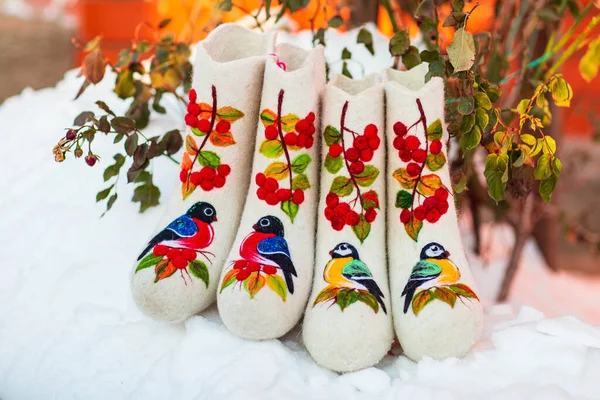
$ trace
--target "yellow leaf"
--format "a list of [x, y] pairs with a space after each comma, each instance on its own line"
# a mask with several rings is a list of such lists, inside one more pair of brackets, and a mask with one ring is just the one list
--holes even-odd
[[267, 178], [273, 178], [277, 180], [282, 180], [288, 177], [289, 173], [289, 168], [287, 164], [282, 162], [274, 162], [268, 166], [264, 172]]
[[580, 61], [579, 67], [581, 76], [588, 82], [591, 82], [597, 75], [600, 64], [600, 37], [590, 43], [587, 50], [585, 54]]
[[436, 190], [442, 187], [446, 187], [442, 183], [440, 177], [434, 174], [430, 174], [428, 175], [423, 175], [417, 185], [417, 192], [425, 196], [431, 196], [435, 194]]
[[250, 294], [250, 298], [254, 298], [254, 297], [265, 285], [265, 280], [264, 276], [259, 273], [261, 272], [253, 272], [249, 277], [245, 279], [243, 285], [246, 291]]
[[414, 188], [416, 181], [417, 177], [414, 177], [408, 174], [406, 168], [400, 168], [393, 172], [392, 176], [399, 182], [402, 187], [406, 189], [410, 189]]
[[412, 214], [409, 220], [405, 225], [405, 230], [410, 238], [414, 240], [415, 241], [417, 241], [418, 235], [423, 225], [422, 221], [415, 218]]
[[412, 309], [416, 317], [425, 306], [434, 299], [433, 295], [431, 290], [425, 290], [418, 293], [413, 297], [412, 304]]
[[218, 147], [225, 147], [230, 146], [236, 144], [236, 143], [231, 132], [220, 133], [216, 131], [213, 131], [210, 136], [209, 139], [212, 144]]
[[464, 28], [460, 28], [455, 32], [453, 41], [447, 49], [450, 62], [453, 66], [455, 72], [464, 71], [468, 70], [473, 66], [475, 55], [475, 47], [473, 37], [471, 33], [464, 30]]

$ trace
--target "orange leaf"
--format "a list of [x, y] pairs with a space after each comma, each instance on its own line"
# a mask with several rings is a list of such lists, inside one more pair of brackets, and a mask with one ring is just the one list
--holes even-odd
[[237, 281], [236, 276], [240, 270], [241, 269], [231, 269], [231, 270], [227, 272], [227, 273], [223, 279], [220, 291], [221, 292], [227, 287], [231, 285]]
[[339, 291], [339, 288], [329, 285], [328, 286], [322, 289], [314, 300], [313, 307], [317, 305], [319, 303], [334, 299]]
[[408, 174], [406, 168], [400, 168], [395, 171], [394, 171], [392, 175], [400, 184], [403, 188], [408, 189], [412, 189], [415, 185], [417, 177], [414, 177]]
[[212, 106], [206, 103], [199, 103], [200, 111], [199, 118], [204, 119], [210, 119], [212, 115]]
[[157, 282], [174, 274], [177, 269], [166, 257], [160, 262], [156, 265], [155, 269], [156, 277], [154, 282], [157, 283]]
[[231, 132], [222, 133], [216, 132], [218, 131], [213, 131], [210, 136], [209, 139], [212, 144], [218, 147], [225, 147], [230, 146], [236, 144], [236, 143]]
[[218, 120], [228, 121], [226, 122], [232, 123], [244, 117], [244, 114], [239, 110], [229, 106], [226, 106], [221, 108], [217, 110], [217, 114]]
[[289, 168], [287, 163], [281, 162], [274, 162], [269, 165], [265, 170], [264, 174], [265, 174], [267, 178], [273, 178], [277, 180], [283, 180], [289, 176]]
[[478, 296], [475, 293], [470, 287], [464, 284], [458, 283], [459, 284], [449, 285], [448, 288], [458, 295], [463, 297], [472, 298], [479, 300]]
[[434, 174], [427, 175], [423, 175], [417, 185], [417, 191], [421, 194], [425, 196], [431, 196], [435, 194], [436, 190], [442, 187], [446, 187], [442, 183], [440, 177]]
[[189, 181], [189, 174], [188, 177], [186, 181], [182, 183], [182, 197], [184, 200], [194, 191], [196, 187], [193, 183]]
[[192, 167], [192, 161], [190, 155], [186, 152], [184, 152], [182, 159], [181, 165], [181, 169], [190, 170]]
[[265, 109], [261, 112], [260, 117], [262, 122], [265, 127], [272, 125], [276, 122], [277, 118], [277, 117], [276, 113], [268, 109]]
[[457, 297], [455, 293], [448, 289], [443, 287], [436, 287], [434, 290], [433, 294], [435, 298], [440, 300], [446, 303], [452, 307], [450, 308], [454, 308], [454, 307]]
[[412, 304], [412, 309], [416, 317], [424, 307], [430, 302], [434, 299], [432, 292], [429, 290], [425, 290], [418, 293], [413, 297]]
[[410, 237], [415, 241], [417, 241], [418, 235], [423, 225], [423, 222], [415, 218], [412, 214], [409, 220], [405, 225], [405, 229], [409, 237]]
[[195, 156], [197, 154], [198, 150], [198, 146], [195, 140], [191, 135], [187, 135], [186, 138], [185, 142], [186, 152], [190, 154], [191, 156]]
[[246, 290], [250, 295], [250, 298], [254, 298], [254, 297], [265, 285], [265, 278], [258, 272], [252, 272], [249, 277], [245, 279], [243, 285]]

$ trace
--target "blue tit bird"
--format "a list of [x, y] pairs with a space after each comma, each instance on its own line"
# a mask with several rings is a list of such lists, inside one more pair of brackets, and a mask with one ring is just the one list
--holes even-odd
[[369, 269], [365, 263], [360, 260], [357, 249], [349, 243], [344, 242], [338, 244], [330, 253], [332, 258], [327, 264], [324, 270], [323, 276], [324, 280], [334, 287], [364, 290], [368, 291], [372, 295], [373, 295], [382, 308], [383, 312], [387, 314], [387, 310], [383, 301], [384, 296], [381, 290], [375, 281]]
[[421, 287], [427, 283], [428, 287], [453, 284], [457, 282], [461, 276], [459, 269], [449, 258], [450, 254], [440, 243], [432, 242], [424, 246], [420, 254], [420, 260], [413, 268], [410, 276], [401, 296], [406, 296], [404, 306], [404, 313], [408, 313], [407, 312], [417, 288]]

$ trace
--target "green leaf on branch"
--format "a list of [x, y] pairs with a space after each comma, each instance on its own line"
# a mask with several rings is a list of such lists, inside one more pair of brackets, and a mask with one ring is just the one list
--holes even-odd
[[459, 102], [458, 109], [459, 113], [463, 115], [467, 115], [473, 113], [475, 105], [475, 102], [473, 97], [469, 96], [463, 96], [465, 97], [461, 97]]
[[263, 155], [269, 158], [277, 158], [281, 156], [284, 152], [283, 146], [279, 140], [264, 140], [259, 148], [259, 152]]
[[190, 274], [201, 280], [205, 283], [207, 289], [209, 285], [209, 272], [207, 266], [203, 261], [195, 260], [190, 262], [188, 267]]
[[311, 160], [310, 156], [307, 154], [301, 154], [293, 159], [292, 162], [291, 169], [292, 167], [292, 172], [295, 173], [299, 174], [304, 172], [308, 166], [310, 164]]
[[550, 85], [550, 89], [551, 93], [556, 105], [560, 107], [570, 107], [570, 101], [573, 96], [573, 92], [571, 87], [569, 83], [563, 78], [561, 74], [557, 74], [551, 80]]
[[365, 166], [364, 170], [359, 174], [355, 174], [355, 180], [358, 185], [363, 187], [367, 187], [371, 186], [379, 174], [379, 170], [371, 164]]
[[441, 152], [437, 154], [431, 154], [433, 153], [428, 154], [426, 161], [427, 168], [431, 171], [434, 172], [440, 169], [444, 166], [446, 162], [446, 158], [443, 152]]
[[414, 46], [410, 46], [408, 50], [402, 55], [402, 62], [405, 66], [409, 70], [415, 67], [420, 64], [421, 64], [421, 61], [419, 52], [418, 48]]
[[443, 130], [441, 122], [439, 118], [438, 118], [430, 124], [427, 128], [427, 139], [430, 141], [436, 140], [440, 140], [441, 139], [443, 134]]
[[396, 208], [407, 209], [411, 207], [412, 205], [413, 197], [412, 193], [411, 193], [406, 190], [401, 190], [397, 192], [396, 197], [395, 206]]
[[292, 201], [290, 199], [289, 201], [285, 201], [281, 203], [281, 209], [290, 219], [292, 223], [294, 222], [294, 218], [295, 218], [299, 210], [299, 206]]
[[331, 157], [328, 153], [325, 159], [324, 165], [327, 171], [332, 174], [336, 174], [338, 172], [342, 169], [344, 163], [343, 158], [342, 156], [335, 157]]
[[482, 134], [480, 129], [476, 124], [471, 131], [465, 134], [461, 138], [461, 147], [463, 151], [467, 151], [472, 149], [478, 146], [481, 140]]
[[359, 223], [353, 226], [352, 225], [352, 230], [361, 243], [365, 242], [364, 241], [368, 236], [370, 232], [371, 228], [371, 224], [367, 221], [366, 222], [365, 215], [361, 214]]
[[337, 15], [336, 15], [329, 20], [328, 25], [331, 28], [337, 29], [343, 25], [343, 20], [341, 16]]
[[204, 151], [200, 151], [198, 158], [198, 162], [204, 167], [209, 167], [214, 169], [218, 168], [221, 164], [221, 160], [220, 158], [215, 152], [203, 150]]
[[551, 196], [556, 186], [557, 182], [557, 177], [554, 175], [552, 175], [546, 179], [542, 180], [539, 187], [539, 193], [543, 200], [548, 204], [551, 200]]
[[115, 186], [113, 185], [111, 185], [111, 186], [97, 193], [96, 198], [96, 202], [98, 202], [107, 198], [110, 193], [111, 189]]
[[508, 156], [505, 154], [497, 155], [499, 154], [489, 154], [486, 159], [486, 164], [484, 174], [488, 187], [488, 193], [496, 202], [504, 200], [504, 195], [506, 187], [506, 183], [508, 182]]
[[135, 188], [133, 197], [131, 201], [140, 203], [140, 213], [142, 213], [149, 208], [155, 206], [159, 205], [160, 192], [159, 188], [153, 184], [151, 178], [147, 183], [140, 185]]
[[327, 146], [331, 146], [332, 144], [339, 143], [341, 140], [341, 135], [339, 131], [334, 127], [332, 125], [328, 125], [325, 129], [323, 135]]
[[458, 28], [455, 33], [453, 41], [447, 50], [450, 62], [454, 68], [454, 72], [467, 71], [474, 65], [475, 51], [475, 46], [472, 34], [464, 30], [464, 28]]
[[410, 46], [410, 37], [407, 31], [402, 30], [395, 33], [393, 37], [390, 39], [389, 46], [389, 50], [391, 55], [395, 57], [396, 56], [401, 56], [406, 53]]
[[536, 167], [534, 171], [534, 175], [535, 179], [539, 180], [543, 180], [547, 179], [552, 175], [551, 162], [551, 154], [543, 154], [538, 158]]
[[476, 101], [477, 107], [483, 108], [485, 110], [490, 110], [492, 106], [492, 104], [488, 96], [483, 92], [477, 92], [474, 96]]
[[374, 55], [373, 38], [371, 32], [365, 28], [361, 28], [358, 33], [357, 38], [357, 43], [360, 44], [364, 44], [367, 49], [371, 54], [372, 55]]
[[299, 174], [295, 176], [294, 177], [292, 181], [292, 190], [299, 190], [297, 189], [304, 190], [311, 188], [307, 175], [303, 174]]
[[330, 190], [330, 192], [339, 195], [337, 196], [344, 197], [349, 195], [353, 192], [354, 188], [350, 178], [339, 176], [333, 180]]

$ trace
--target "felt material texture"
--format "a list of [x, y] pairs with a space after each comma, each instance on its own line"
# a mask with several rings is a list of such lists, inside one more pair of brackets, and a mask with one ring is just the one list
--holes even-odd
[[465, 256], [459, 231], [446, 153], [448, 137], [444, 122], [444, 88], [442, 79], [435, 77], [425, 84], [426, 67], [418, 67], [405, 72], [389, 69], [385, 71], [386, 121], [388, 156], [387, 182], [388, 186], [388, 239], [390, 278], [394, 326], [399, 340], [406, 355], [415, 361], [429, 356], [436, 359], [464, 356], [478, 339], [482, 329], [482, 309], [474, 279]]
[[314, 263], [315, 221], [318, 198], [318, 126], [319, 102], [325, 83], [324, 48], [318, 47], [308, 52], [290, 44], [277, 45], [273, 56], [266, 62], [264, 82], [250, 186], [240, 226], [220, 281], [217, 299], [220, 316], [229, 330], [243, 338], [261, 340], [278, 338], [290, 330], [301, 318], [311, 286]]
[[144, 252], [134, 264], [131, 277], [132, 294], [138, 307], [146, 314], [156, 319], [173, 323], [182, 321], [201, 311], [214, 302], [219, 277], [239, 223], [250, 177], [251, 159], [263, 79], [265, 61], [273, 46], [273, 34], [260, 34], [234, 24], [223, 24], [212, 31], [206, 39], [198, 44], [192, 88], [186, 119], [187, 133], [177, 190], [169, 200], [164, 214], [150, 240], [143, 243]]
[[385, 233], [385, 180], [384, 105], [383, 88], [378, 75], [373, 74], [363, 79], [354, 81], [341, 75], [334, 76], [326, 87], [323, 104], [322, 168], [321, 172], [315, 273], [312, 293], [308, 302], [303, 323], [303, 338], [308, 351], [320, 365], [339, 372], [354, 371], [376, 365], [390, 349], [394, 336], [391, 313], [386, 258]]

